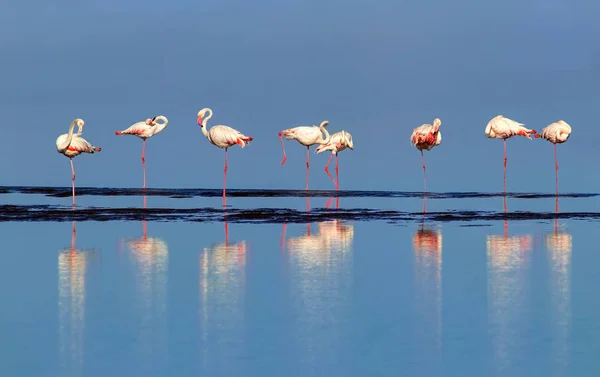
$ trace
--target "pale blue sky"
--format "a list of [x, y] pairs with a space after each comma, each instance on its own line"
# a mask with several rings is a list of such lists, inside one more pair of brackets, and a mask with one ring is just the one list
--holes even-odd
[[[485, 124], [498, 113], [538, 130], [561, 118], [573, 125], [573, 136], [558, 149], [561, 166], [561, 191], [598, 192], [596, 141], [600, 135], [595, 120], [600, 94], [596, 89], [600, 78], [600, 27], [597, 21], [600, 5], [597, 1], [538, 0], [480, 1], [287, 1], [66, 1], [58, 3], [13, 0], [0, 5], [0, 20], [2, 132], [0, 156], [3, 162], [0, 185], [70, 185], [69, 160], [55, 151], [55, 140], [76, 116], [87, 121], [83, 136], [104, 150], [99, 154], [76, 157], [77, 186], [141, 187], [141, 139], [115, 136], [113, 132], [160, 113], [170, 118], [169, 128], [148, 141], [147, 158], [148, 187], [221, 188], [224, 151], [209, 144], [196, 124], [196, 112], [204, 106], [214, 110], [210, 125], [226, 124], [256, 138], [248, 149], [231, 148], [228, 188], [304, 188], [304, 149], [295, 142], [287, 142], [288, 161], [283, 168], [277, 134], [281, 129], [328, 120], [330, 133], [343, 129], [352, 132], [356, 150], [340, 152], [341, 189], [423, 190], [419, 152], [408, 143], [412, 128], [441, 117], [443, 142], [426, 155], [430, 191], [500, 191], [502, 187], [502, 141], [484, 138]], [[508, 191], [554, 191], [553, 146], [546, 141], [519, 139], [508, 140]], [[334, 188], [322, 169], [329, 155], [312, 155], [311, 189]]]

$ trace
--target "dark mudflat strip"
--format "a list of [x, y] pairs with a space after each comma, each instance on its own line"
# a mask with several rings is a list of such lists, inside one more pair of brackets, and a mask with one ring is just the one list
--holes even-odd
[[520, 211], [507, 213], [490, 211], [456, 211], [421, 213], [361, 208], [347, 209], [334, 209], [316, 208], [309, 212], [285, 208], [223, 209], [210, 207], [186, 209], [164, 208], [111, 208], [95, 207], [75, 208], [46, 205], [29, 205], [25, 206], [3, 205], [0, 209], [0, 222], [11, 221], [129, 221], [165, 221], [204, 222], [259, 223], [304, 223], [334, 220], [363, 221], [381, 221], [396, 223], [426, 220], [440, 222], [464, 222], [506, 220], [542, 220], [561, 219], [600, 220], [600, 212], [564, 212], [566, 213]]
[[[274, 197], [278, 198], [289, 197], [345, 197], [368, 198], [423, 198], [424, 192], [373, 191], [297, 190], [261, 189], [227, 189], [227, 197]], [[222, 189], [170, 189], [153, 188], [145, 189], [77, 187], [77, 196], [103, 196], [107, 197], [118, 196], [156, 196], [172, 198], [217, 197], [222, 196]], [[555, 198], [556, 194], [542, 193], [508, 193], [498, 192], [494, 193], [474, 192], [431, 192], [426, 194], [428, 199], [453, 199], [486, 198], [500, 197], [530, 199], [547, 198]], [[33, 194], [64, 198], [71, 196], [71, 187], [39, 187], [17, 186], [1, 186], [0, 194], [16, 193], [21, 194]], [[560, 195], [561, 198], [588, 198], [600, 195], [595, 193], [565, 193]]]

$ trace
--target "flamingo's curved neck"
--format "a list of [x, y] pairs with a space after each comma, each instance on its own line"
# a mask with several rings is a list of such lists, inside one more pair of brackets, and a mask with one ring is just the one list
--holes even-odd
[[328, 132], [325, 128], [323, 125], [319, 126], [321, 132], [325, 134], [325, 138], [321, 140], [318, 141], [318, 144], [325, 145], [323, 144], [328, 144], [331, 138], [330, 134]]
[[[65, 148], [69, 146], [73, 138], [73, 131], [76, 124], [77, 123], [74, 119], [70, 125], [70, 126], [67, 139], [65, 144], [66, 144]], [[79, 130], [80, 133], [82, 128], [82, 127], [80, 125]]]
[[[159, 132], [166, 128], [168, 124], [168, 119], [165, 117], [161, 115], [158, 115], [155, 120], [157, 123], [156, 128], [157, 126], [157, 132]], [[157, 122], [160, 120], [162, 123]]]
[[212, 118], [213, 113], [211, 109], [207, 109], [207, 113], [208, 113], [202, 120], [202, 126], [201, 128], [203, 133], [206, 137], [210, 139], [209, 134], [207, 128], [207, 124], [208, 120]]

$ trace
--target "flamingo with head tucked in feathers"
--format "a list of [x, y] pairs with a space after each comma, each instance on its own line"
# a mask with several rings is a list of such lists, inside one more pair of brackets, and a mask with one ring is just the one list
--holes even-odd
[[[143, 171], [143, 188], [146, 189], [146, 175], [145, 158], [146, 140], [164, 130], [168, 124], [168, 119], [161, 115], [159, 115], [151, 119], [147, 119], [143, 122], [138, 122], [124, 130], [115, 132], [116, 135], [133, 135], [143, 139], [142, 158], [141, 156]], [[157, 122], [162, 120], [162, 123]]]
[[422, 160], [422, 166], [424, 174], [424, 189], [426, 192], [426, 166], [424, 160], [423, 150], [431, 150], [432, 148], [441, 144], [442, 138], [439, 128], [441, 125], [441, 121], [439, 118], [435, 118], [433, 124], [424, 124], [413, 129], [410, 139], [412, 144], [421, 152]]
[[[324, 145], [328, 143], [330, 139], [330, 136], [325, 127], [330, 123], [325, 120], [318, 126], [299, 126], [294, 128], [286, 129], [278, 133], [283, 153], [283, 159], [281, 163], [283, 165], [287, 159], [284, 147], [283, 138], [287, 140], [297, 140], [302, 145], [307, 147], [306, 156], [306, 190], [308, 190], [309, 174], [309, 169], [310, 165], [309, 160], [309, 154], [310, 146], [317, 144]], [[326, 136], [323, 138], [323, 133]]]
[[536, 134], [534, 138], [541, 138], [545, 139], [554, 144], [554, 151], [556, 174], [556, 194], [558, 197], [558, 167], [557, 150], [556, 148], [557, 144], [566, 142], [571, 134], [571, 126], [563, 120], [560, 120], [549, 125], [542, 130], [541, 134]]
[[203, 133], [209, 141], [212, 144], [220, 148], [225, 148], [224, 180], [223, 193], [223, 200], [226, 200], [226, 176], [228, 168], [228, 148], [236, 144], [243, 148], [253, 140], [253, 136], [247, 136], [236, 130], [228, 126], [222, 125], [217, 125], [208, 130], [206, 126], [209, 119], [212, 117], [213, 113], [210, 108], [202, 108], [197, 115], [197, 122]]
[[[338, 153], [348, 148], [354, 150], [352, 135], [348, 132], [343, 130], [333, 134], [330, 138], [329, 142], [326, 144], [319, 145], [316, 150], [317, 154], [321, 153], [325, 151], [331, 151], [332, 153], [325, 167], [325, 172], [333, 182], [336, 187], [336, 190], [339, 190], [339, 178], [338, 157]], [[335, 155], [336, 159], [336, 176], [335, 180], [331, 175], [328, 169], [328, 167], [334, 155]]]
[[507, 162], [506, 147], [506, 140], [511, 137], [516, 136], [524, 136], [531, 140], [531, 135], [537, 134], [536, 130], [527, 129], [523, 124], [502, 116], [503, 115], [498, 115], [489, 121], [485, 129], [485, 136], [489, 138], [494, 138], [503, 139], [504, 143], [504, 192], [506, 192], [506, 166]]
[[[70, 126], [68, 133], [60, 135], [56, 140], [56, 145], [57, 151], [70, 159], [70, 161], [72, 172], [72, 194], [73, 206], [76, 206], [75, 189], [75, 172], [72, 159], [82, 153], [88, 153], [92, 154], [101, 151], [101, 148], [95, 146], [90, 143], [81, 136], [84, 123], [82, 119], [78, 118], [73, 120]], [[76, 124], [78, 127], [77, 135], [72, 132]]]

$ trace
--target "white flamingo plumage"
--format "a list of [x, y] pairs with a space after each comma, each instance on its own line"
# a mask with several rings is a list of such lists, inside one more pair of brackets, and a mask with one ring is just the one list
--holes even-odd
[[511, 137], [516, 136], [524, 136], [531, 140], [531, 135], [537, 134], [536, 130], [527, 129], [523, 124], [502, 116], [503, 115], [498, 115], [489, 121], [485, 129], [485, 137], [492, 138], [503, 139], [504, 143], [504, 192], [506, 192], [506, 166], [507, 162], [506, 149], [506, 140]]
[[[283, 138], [287, 140], [296, 140], [302, 145], [307, 147], [306, 156], [306, 190], [308, 190], [309, 172], [310, 163], [309, 162], [309, 154], [310, 146], [317, 144], [324, 145], [328, 143], [330, 139], [330, 135], [325, 128], [330, 122], [326, 121], [321, 122], [320, 126], [299, 126], [294, 128], [286, 129], [278, 133], [284, 157], [281, 163], [283, 165], [287, 159], [284, 147]], [[326, 136], [323, 138], [323, 133]]]
[[[78, 118], [73, 120], [70, 126], [68, 133], [60, 135], [56, 140], [56, 145], [57, 151], [70, 159], [70, 161], [72, 172], [72, 192], [73, 206], [76, 206], [75, 189], [75, 172], [72, 159], [82, 153], [88, 153], [92, 154], [96, 152], [100, 152], [101, 148], [95, 146], [90, 143], [81, 136], [84, 123], [82, 119]], [[78, 126], [78, 130], [77, 134], [72, 133], [76, 124]]]
[[552, 123], [546, 127], [542, 130], [541, 134], [536, 134], [534, 138], [542, 138], [554, 144], [555, 170], [556, 168], [556, 194], [558, 197], [558, 165], [557, 152], [556, 145], [567, 141], [571, 133], [571, 126], [566, 122], [560, 119], [559, 121]]
[[438, 118], [434, 118], [433, 125], [429, 124], [424, 124], [418, 127], [414, 128], [410, 138], [411, 143], [421, 152], [422, 160], [422, 166], [424, 174], [424, 188], [426, 192], [426, 166], [424, 160], [423, 150], [429, 151], [434, 147], [440, 145], [442, 140], [441, 131], [438, 130], [441, 125], [441, 120]]
[[222, 125], [217, 125], [208, 130], [206, 126], [209, 119], [212, 117], [213, 113], [210, 108], [202, 108], [197, 115], [197, 122], [203, 133], [209, 141], [212, 144], [220, 148], [225, 148], [224, 180], [223, 193], [223, 201], [226, 197], [226, 177], [228, 166], [228, 158], [227, 154], [228, 148], [236, 144], [243, 148], [247, 145], [251, 145], [248, 143], [253, 140], [253, 136], [247, 136], [236, 130], [228, 126]]
[[[153, 119], [148, 118], [143, 122], [138, 122], [124, 130], [115, 132], [116, 135], [133, 135], [143, 139], [142, 158], [141, 156], [143, 171], [143, 188], [146, 188], [146, 177], [145, 158], [146, 140], [164, 130], [168, 124], [168, 119], [161, 115], [151, 118]], [[157, 122], [162, 120], [162, 123]]]
[[[338, 153], [348, 148], [354, 150], [352, 135], [348, 132], [342, 130], [331, 135], [329, 142], [326, 144], [319, 145], [316, 150], [316, 153], [319, 154], [326, 151], [331, 151], [332, 153], [325, 167], [325, 172], [333, 182], [335, 185], [337, 190], [339, 190], [339, 178], [338, 157]], [[336, 159], [336, 179], [334, 180], [329, 171], [328, 167], [334, 155], [335, 155]]]

